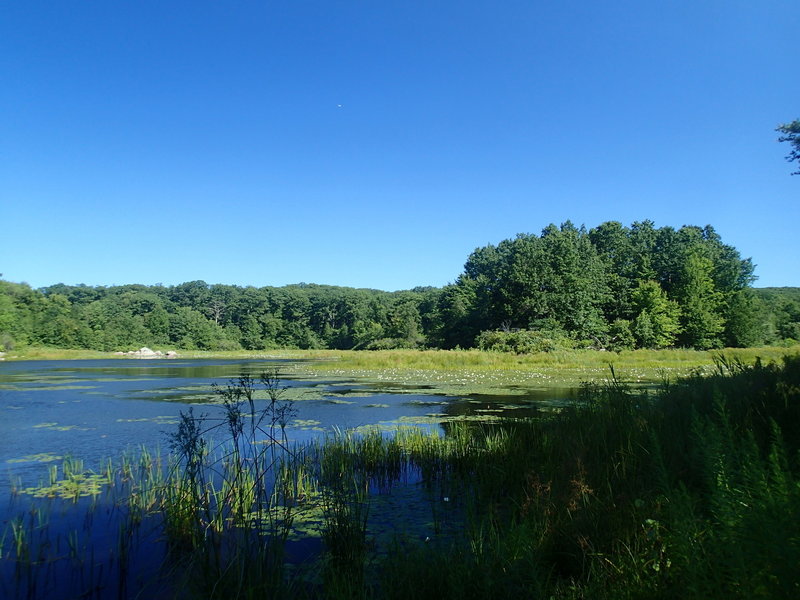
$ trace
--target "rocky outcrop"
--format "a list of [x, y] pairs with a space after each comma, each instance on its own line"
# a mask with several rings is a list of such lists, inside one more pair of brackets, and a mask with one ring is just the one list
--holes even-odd
[[143, 347], [136, 351], [131, 351], [127, 353], [130, 356], [136, 358], [160, 358], [164, 356], [161, 351], [154, 351], [146, 347]]
[[165, 353], [159, 350], [155, 351], [147, 347], [143, 347], [138, 350], [134, 351], [123, 352], [119, 351], [114, 353], [115, 355], [126, 356], [132, 358], [152, 359], [157, 358], [177, 358], [178, 354], [174, 351], [169, 351]]

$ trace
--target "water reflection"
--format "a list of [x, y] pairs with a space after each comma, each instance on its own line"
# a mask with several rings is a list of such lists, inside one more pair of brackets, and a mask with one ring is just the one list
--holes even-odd
[[[165, 448], [168, 434], [174, 432], [181, 412], [194, 405], [214, 419], [222, 416], [212, 384], [223, 384], [243, 373], [255, 376], [277, 368], [282, 372], [281, 385], [287, 387], [283, 398], [292, 402], [296, 413], [286, 428], [293, 442], [302, 442], [336, 429], [357, 429], [376, 425], [388, 431], [402, 425], [419, 425], [444, 432], [443, 423], [455, 419], [485, 421], [502, 417], [529, 417], [538, 415], [541, 407], [563, 404], [574, 397], [575, 389], [526, 390], [524, 395], [495, 396], [476, 394], [458, 398], [423, 392], [431, 386], [388, 385], [384, 380], [378, 388], [364, 382], [292, 376], [299, 362], [284, 359], [264, 360], [173, 360], [151, 361], [117, 359], [74, 361], [36, 361], [0, 363], [0, 470], [0, 494], [8, 491], [10, 482], [16, 478], [35, 483], [47, 467], [41, 456], [73, 456], [83, 459], [88, 468], [99, 468], [107, 458], [117, 459], [122, 453], [142, 447]], [[263, 408], [267, 394], [257, 395], [256, 410]]]

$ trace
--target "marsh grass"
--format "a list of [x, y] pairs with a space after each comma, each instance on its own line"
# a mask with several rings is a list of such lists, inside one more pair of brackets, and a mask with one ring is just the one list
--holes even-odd
[[[705, 351], [671, 349], [610, 352], [591, 350], [575, 350], [523, 355], [475, 350], [297, 351], [284, 356], [301, 359], [291, 367], [296, 374], [306, 377], [320, 377], [365, 383], [370, 391], [381, 392], [404, 391], [408, 393], [457, 396], [525, 396], [536, 390], [559, 388], [576, 388], [586, 381], [602, 382], [607, 378], [610, 365], [628, 383], [635, 385], [654, 385], [665, 379], [672, 380], [697, 372], [711, 374], [715, 369], [714, 361], [721, 351]], [[779, 360], [785, 355], [798, 352], [799, 348], [764, 347], [743, 349], [725, 349], [724, 354], [750, 364], [758, 358], [766, 362]]]
[[[684, 380], [664, 384], [656, 392], [634, 391], [613, 373], [608, 383], [585, 385], [578, 403], [539, 421], [518, 422], [502, 427], [453, 425], [444, 439], [420, 434], [398, 435], [384, 445], [398, 444], [431, 493], [431, 498], [460, 495], [464, 513], [464, 536], [445, 537], [439, 544], [404, 544], [374, 567], [382, 578], [369, 589], [375, 596], [456, 598], [523, 597], [667, 597], [796, 597], [800, 588], [800, 525], [800, 492], [797, 476], [800, 441], [800, 358], [787, 358], [782, 365], [748, 364], [736, 357], [718, 359], [710, 376], [697, 373]], [[353, 447], [354, 455], [379, 453]]]
[[285, 351], [287, 357], [311, 359], [317, 361], [313, 367], [323, 370], [327, 368], [326, 361], [335, 360], [340, 368], [355, 369], [388, 369], [392, 368], [409, 369], [460, 370], [471, 368], [496, 370], [501, 369], [525, 369], [540, 366], [553, 366], [568, 370], [584, 367], [596, 367], [607, 369], [609, 362], [618, 365], [618, 370], [634, 367], [688, 366], [693, 367], [713, 364], [714, 358], [722, 352], [725, 356], [736, 357], [748, 363], [758, 357], [769, 360], [796, 352], [798, 348], [763, 347], [759, 348], [729, 349], [722, 351], [707, 351], [672, 349], [662, 350], [635, 350], [616, 352], [608, 352], [592, 350], [572, 350], [519, 355], [511, 353], [473, 350], [405, 350], [367, 351], [337, 351], [329, 350]]
[[[118, 531], [104, 562], [92, 542], [92, 522], [104, 504], [79, 496], [68, 499], [87, 512], [77, 534], [52, 533], [53, 508], [29, 510], [9, 522], [0, 538], [4, 597], [35, 597], [52, 589], [57, 560], [79, 569], [73, 588], [90, 597], [114, 592], [119, 598], [141, 595], [188, 598], [324, 597], [329, 598], [477, 598], [540, 597], [563, 598], [795, 598], [800, 589], [800, 356], [786, 357], [779, 364], [728, 354], [682, 379], [664, 378], [657, 388], [637, 389], [613, 367], [604, 383], [586, 383], [575, 401], [536, 419], [478, 423], [445, 423], [443, 435], [410, 426], [393, 431], [339, 432], [296, 448], [287, 445], [286, 424], [292, 421], [291, 405], [282, 401], [278, 377], [269, 375], [259, 381], [243, 376], [221, 389], [222, 417], [185, 413], [173, 437], [172, 458], [147, 454], [126, 458], [102, 493], [112, 495]], [[157, 539], [163, 554], [159, 569], [138, 573], [142, 548]], [[312, 553], [292, 558], [286, 550], [293, 542], [315, 536], [322, 542]], [[76, 461], [55, 480], [83, 472]], [[267, 405], [257, 404], [257, 388], [266, 389]], [[209, 442], [209, 434], [228, 440], [224, 445]], [[401, 507], [414, 513], [401, 519]]]
[[[695, 367], [712, 365], [715, 357], [721, 353], [739, 358], [750, 364], [757, 356], [767, 361], [776, 360], [785, 355], [798, 353], [800, 346], [791, 347], [769, 346], [754, 348], [736, 348], [707, 351], [680, 349], [650, 350], [646, 349], [611, 352], [592, 350], [569, 350], [520, 355], [506, 352], [492, 352], [477, 350], [387, 350], [369, 351], [347, 350], [311, 350], [281, 349], [266, 351], [180, 351], [180, 359], [283, 359], [313, 362], [312, 368], [321, 373], [329, 369], [329, 363], [334, 362], [339, 369], [355, 370], [415, 369], [444, 371], [469, 369], [512, 370], [525, 370], [546, 367], [568, 371], [590, 368], [606, 369], [609, 363], [616, 364], [620, 373], [637, 367], [648, 368]], [[25, 347], [7, 355], [5, 360], [56, 360], [114, 358], [131, 358], [106, 352], [35, 347]]]

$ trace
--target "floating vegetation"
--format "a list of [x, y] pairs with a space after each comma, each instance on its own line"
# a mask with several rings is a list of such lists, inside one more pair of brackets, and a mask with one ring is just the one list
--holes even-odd
[[122, 382], [130, 382], [158, 381], [158, 377], [98, 377], [93, 381], [105, 383]]
[[31, 462], [46, 463], [64, 459], [63, 456], [50, 453], [38, 453], [5, 460], [8, 463], [22, 463]]
[[82, 390], [95, 390], [99, 386], [89, 385], [60, 385], [56, 384], [54, 385], [34, 385], [17, 388], [19, 390], [34, 389], [38, 392], [47, 391], [59, 391]]
[[323, 398], [324, 393], [320, 390], [308, 387], [298, 386], [291, 386], [283, 388], [281, 400], [285, 402], [295, 402], [313, 400], [318, 400]]
[[68, 431], [72, 430], [83, 431], [89, 431], [94, 428], [81, 427], [77, 425], [60, 425], [56, 422], [44, 422], [32, 426], [32, 428], [37, 429], [45, 429], [55, 431]]
[[67, 457], [62, 462], [62, 477], [58, 478], [58, 469], [56, 465], [51, 466], [49, 474], [49, 482], [33, 486], [24, 487], [17, 490], [18, 493], [32, 496], [36, 498], [51, 498], [74, 499], [90, 496], [97, 496], [103, 491], [104, 487], [112, 483], [113, 479], [110, 468], [104, 474], [98, 474], [83, 468], [83, 461]]
[[412, 424], [417, 425], [426, 425], [439, 424], [447, 420], [447, 417], [427, 415], [421, 416], [402, 416], [390, 422], [404, 425], [408, 425]]
[[326, 391], [323, 396], [328, 396], [332, 394], [332, 393], [339, 397], [343, 397], [364, 398], [368, 398], [383, 394], [383, 392], [376, 391], [362, 390], [354, 390], [347, 392], [334, 392]]
[[212, 390], [210, 385], [193, 385], [191, 386], [180, 386], [164, 388], [152, 389], [136, 390], [135, 393], [141, 395], [155, 396], [164, 395], [182, 394], [191, 395], [200, 392], [211, 394]]
[[324, 386], [324, 395], [329, 396], [334, 395], [340, 397], [347, 397], [366, 398], [374, 396], [378, 394], [378, 391], [374, 390], [369, 384], [355, 384], [351, 381], [343, 384], [337, 384]]
[[160, 415], [155, 417], [131, 418], [120, 418], [116, 419], [116, 422], [125, 423], [148, 422], [160, 425], [175, 425], [179, 423], [179, 419], [175, 416], [171, 415]]
[[332, 394], [343, 395], [358, 393], [362, 392], [364, 385], [355, 385], [351, 382], [347, 383], [341, 384], [332, 384], [327, 386], [327, 392]]
[[430, 406], [434, 406], [445, 405], [449, 402], [445, 400], [438, 401], [429, 400], [420, 400], [416, 399], [408, 401], [404, 402], [404, 404], [412, 406], [423, 406], [421, 407]]
[[102, 475], [88, 473], [74, 475], [68, 479], [60, 480], [50, 485], [45, 485], [22, 488], [18, 490], [18, 493], [30, 495], [36, 498], [56, 498], [73, 499], [81, 497], [94, 496], [98, 495], [103, 491], [103, 487], [109, 484], [110, 480]]
[[322, 422], [314, 419], [294, 419], [291, 424], [291, 428], [298, 429], [304, 431], [316, 431], [321, 432], [325, 431], [325, 428], [321, 426]]

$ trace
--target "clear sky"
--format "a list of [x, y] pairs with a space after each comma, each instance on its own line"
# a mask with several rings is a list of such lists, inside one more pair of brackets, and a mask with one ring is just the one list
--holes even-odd
[[193, 280], [255, 286], [308, 282], [392, 290], [453, 282], [472, 249], [568, 220], [590, 228], [606, 221], [654, 220], [656, 226], [713, 225], [722, 238], [756, 263], [757, 286], [800, 286], [800, 176], [789, 176], [799, 166], [783, 160], [790, 148], [777, 142], [776, 126], [800, 117], [800, 3], [796, 0], [580, 0], [472, 1], [402, 0], [151, 1], [89, 2], [13, 0], [0, 4], [0, 271], [5, 279], [39, 287], [59, 282], [95, 285], [175, 283]]

